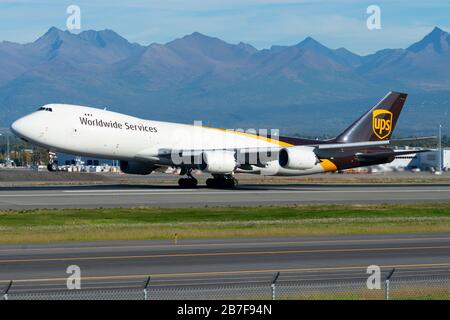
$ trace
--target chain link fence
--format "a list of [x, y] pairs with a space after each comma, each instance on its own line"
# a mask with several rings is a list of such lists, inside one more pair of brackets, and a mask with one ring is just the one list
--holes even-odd
[[272, 282], [255, 284], [211, 285], [196, 285], [176, 287], [162, 287], [152, 288], [151, 281], [145, 280], [143, 288], [127, 289], [87, 290], [89, 289], [30, 292], [19, 292], [9, 291], [11, 284], [3, 293], [1, 297], [5, 300], [189, 300], [238, 300], [242, 299], [251, 300], [369, 300], [396, 299], [431, 299], [446, 300], [450, 299], [450, 276], [438, 277], [422, 277], [390, 279], [384, 281], [380, 289], [368, 289], [366, 281], [316, 281], [312, 282], [278, 281], [276, 274]]
[[450, 300], [450, 277], [443, 277], [435, 276], [433, 277], [418, 277], [414, 279], [414, 285], [412, 286], [408, 285], [408, 281], [390, 281], [389, 295], [388, 299], [402, 299], [443, 300]]

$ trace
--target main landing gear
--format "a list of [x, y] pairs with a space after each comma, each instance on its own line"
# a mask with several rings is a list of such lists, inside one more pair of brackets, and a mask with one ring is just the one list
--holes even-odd
[[51, 152], [49, 152], [49, 161], [47, 165], [47, 167], [48, 171], [52, 172], [54, 171], [58, 171], [58, 161], [55, 153]]
[[[213, 178], [206, 179], [206, 185], [208, 188], [227, 189], [231, 189], [235, 188], [238, 184], [238, 180], [233, 177], [233, 175], [229, 174], [224, 175], [222, 174], [213, 174]], [[192, 174], [192, 169], [182, 169], [179, 175], [187, 175], [187, 178], [180, 178], [178, 181], [179, 186], [182, 188], [196, 188], [198, 184], [197, 180]]]
[[178, 181], [179, 186], [182, 188], [196, 188], [198, 184], [198, 182], [196, 178], [192, 176], [192, 169], [183, 169], [180, 174], [181, 175], [187, 174], [188, 178], [180, 178]]
[[238, 180], [231, 175], [213, 175], [213, 178], [210, 178], [206, 180], [206, 184], [209, 188], [230, 189], [235, 188], [238, 184]]

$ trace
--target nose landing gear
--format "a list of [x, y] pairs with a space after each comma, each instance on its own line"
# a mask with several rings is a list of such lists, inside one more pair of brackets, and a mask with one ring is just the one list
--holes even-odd
[[47, 166], [48, 171], [53, 172], [58, 170], [58, 166], [57, 163], [51, 162], [53, 163], [48, 163]]
[[47, 170], [51, 172], [58, 171], [58, 161], [55, 153], [49, 152], [49, 161], [47, 165]]

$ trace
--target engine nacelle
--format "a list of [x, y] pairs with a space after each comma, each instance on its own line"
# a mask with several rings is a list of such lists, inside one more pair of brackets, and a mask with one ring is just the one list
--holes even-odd
[[217, 150], [212, 151], [207, 151], [203, 152], [203, 159], [202, 163], [199, 168], [203, 171], [206, 171], [211, 173], [222, 174], [232, 173], [235, 169], [237, 165], [236, 159], [233, 151]]
[[319, 162], [317, 157], [313, 150], [315, 149], [309, 147], [295, 146], [281, 149], [279, 153], [279, 165], [283, 168], [287, 169], [300, 170], [304, 170], [311, 169]]
[[121, 171], [128, 174], [132, 174], [147, 175], [151, 173], [155, 168], [154, 166], [150, 164], [145, 162], [133, 161], [120, 161], [120, 167]]

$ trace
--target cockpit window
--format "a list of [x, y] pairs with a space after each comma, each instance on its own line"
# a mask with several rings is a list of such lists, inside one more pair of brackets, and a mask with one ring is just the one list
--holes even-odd
[[41, 107], [37, 110], [39, 111], [42, 110], [50, 112], [54, 111], [52, 109], [52, 108], [45, 107]]

